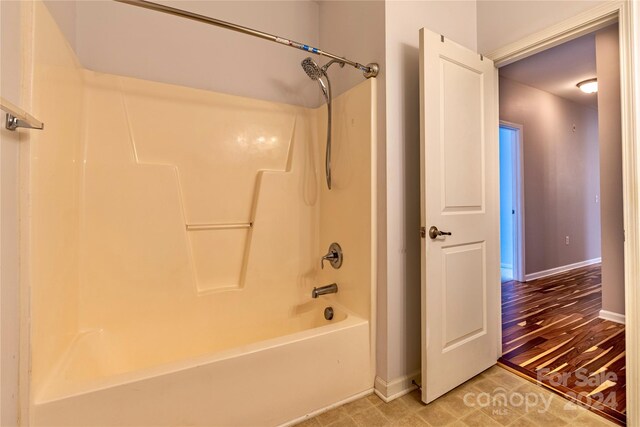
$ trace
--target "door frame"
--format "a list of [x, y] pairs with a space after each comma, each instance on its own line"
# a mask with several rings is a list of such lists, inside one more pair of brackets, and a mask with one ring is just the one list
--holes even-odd
[[517, 131], [518, 139], [514, 147], [515, 159], [513, 159], [513, 169], [515, 177], [515, 199], [516, 211], [514, 221], [514, 232], [513, 236], [514, 244], [514, 253], [513, 272], [514, 280], [521, 282], [525, 282], [525, 236], [524, 232], [525, 216], [524, 182], [523, 141], [523, 125], [501, 120], [499, 120], [499, 127], [511, 129]]
[[638, 144], [640, 127], [635, 126], [635, 104], [640, 102], [640, 78], [635, 76], [634, 70], [640, 57], [640, 45], [634, 44], [634, 40], [640, 40], [640, 29], [637, 25], [640, 21], [640, 5], [634, 5], [632, 0], [617, 0], [606, 3], [485, 55], [494, 61], [496, 67], [501, 67], [542, 51], [605, 27], [615, 22], [619, 23], [622, 144], [624, 220], [625, 236], [625, 264], [626, 357], [627, 419], [628, 425], [640, 425], [640, 285], [640, 215], [639, 160], [640, 148]]

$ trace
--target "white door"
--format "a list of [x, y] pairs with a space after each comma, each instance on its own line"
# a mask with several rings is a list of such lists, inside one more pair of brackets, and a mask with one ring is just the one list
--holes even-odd
[[[427, 233], [422, 240], [422, 400], [428, 403], [493, 365], [499, 357], [500, 319], [499, 169], [497, 99], [497, 71], [492, 61], [423, 28], [420, 33], [421, 129], [421, 224]], [[428, 231], [432, 226], [451, 234], [431, 238]]]

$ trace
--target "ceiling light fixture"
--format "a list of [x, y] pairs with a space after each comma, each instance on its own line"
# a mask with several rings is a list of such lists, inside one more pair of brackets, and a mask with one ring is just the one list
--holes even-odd
[[588, 94], [595, 93], [598, 91], [598, 85], [597, 80], [598, 79], [594, 78], [593, 79], [589, 79], [584, 81], [579, 82], [576, 86], [583, 92]]

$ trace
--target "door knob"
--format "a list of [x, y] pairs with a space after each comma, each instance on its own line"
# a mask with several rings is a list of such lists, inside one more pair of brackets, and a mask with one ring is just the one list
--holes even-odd
[[435, 239], [439, 236], [446, 235], [452, 235], [452, 233], [451, 232], [441, 231], [435, 226], [431, 226], [428, 232], [429, 236], [431, 239]]

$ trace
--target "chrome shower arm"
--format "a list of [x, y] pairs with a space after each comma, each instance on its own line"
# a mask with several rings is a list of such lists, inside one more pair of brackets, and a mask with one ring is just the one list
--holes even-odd
[[345, 63], [344, 61], [335, 59], [332, 59], [332, 60], [328, 62], [323, 66], [322, 66], [321, 70], [326, 73], [327, 69], [334, 63], [338, 63], [342, 69], [344, 67]]
[[281, 44], [306, 51], [315, 54], [328, 57], [340, 62], [345, 63], [361, 71], [366, 78], [376, 77], [379, 70], [378, 64], [372, 63], [364, 65], [308, 45], [257, 30], [202, 15], [145, 0], [114, 0], [114, 1], [144, 8], [169, 14], [224, 28]]

